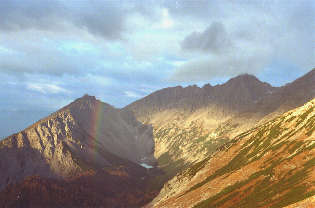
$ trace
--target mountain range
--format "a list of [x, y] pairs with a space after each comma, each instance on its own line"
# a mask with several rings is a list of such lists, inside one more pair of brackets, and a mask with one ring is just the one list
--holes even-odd
[[122, 109], [118, 109], [91, 96], [85, 95], [59, 110], [22, 131], [8, 137], [0, 142], [0, 202], [6, 207], [178, 207], [282, 207], [294, 204], [314, 196], [315, 182], [314, 144], [315, 140], [315, 117], [314, 113], [315, 101], [315, 69], [312, 69], [308, 74], [282, 87], [274, 87], [248, 74], [238, 76], [221, 85], [212, 86], [208, 84], [200, 88], [196, 85], [185, 87], [180, 86], [162, 89], [128, 105]]

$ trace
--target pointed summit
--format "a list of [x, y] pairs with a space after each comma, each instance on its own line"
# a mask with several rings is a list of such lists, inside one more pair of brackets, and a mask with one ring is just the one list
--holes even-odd
[[[62, 200], [64, 193], [70, 193], [80, 189], [80, 193], [84, 193], [85, 199], [76, 193], [71, 197], [79, 197], [80, 199], [68, 198], [70, 205], [62, 204], [66, 207], [75, 207], [82, 206], [74, 202], [85, 200], [87, 207], [96, 205], [87, 203], [98, 201], [104, 203], [104, 198], [108, 207], [122, 207], [119, 200], [112, 200], [121, 197], [127, 199], [135, 193], [134, 189], [139, 185], [143, 190], [144, 184], [147, 177], [147, 171], [138, 164], [145, 158], [147, 163], [153, 165], [155, 160], [153, 156], [154, 144], [151, 127], [138, 123], [131, 112], [126, 116], [118, 110], [98, 100], [93, 96], [85, 95], [62, 109], [43, 119], [24, 130], [5, 139], [0, 142], [0, 168], [0, 201], [9, 198], [6, 191], [1, 191], [6, 187], [10, 190], [16, 191], [13, 196], [31, 197], [41, 195], [35, 199], [51, 196], [46, 191], [43, 196], [41, 185], [45, 183], [47, 190], [51, 191], [53, 196], [59, 195], [50, 201], [50, 197], [37, 207], [45, 207], [52, 205], [57, 200]], [[37, 194], [27, 195], [27, 193], [34, 193], [36, 185], [39, 188]], [[110, 193], [108, 197], [101, 194], [101, 199], [98, 198], [98, 193]], [[111, 201], [114, 203], [110, 205], [106, 201]], [[17, 184], [13, 189], [12, 184]], [[130, 207], [142, 207], [137, 205]], [[53, 188], [59, 186], [57, 190]]]
[[[94, 170], [120, 163], [121, 160], [128, 160], [136, 163], [140, 162], [142, 158], [146, 158], [153, 163], [154, 159], [152, 153], [154, 146], [151, 127], [142, 124], [135, 119], [132, 113], [125, 115], [117, 109], [96, 99], [94, 96], [85, 95], [47, 117], [18, 133], [8, 137], [0, 142], [0, 156], [5, 162], [0, 163], [0, 166], [7, 171], [1, 171], [0, 176], [0, 189], [12, 182], [16, 182], [30, 175], [39, 175], [45, 177], [55, 177], [65, 178], [77, 176], [84, 172], [86, 168]], [[6, 179], [12, 175], [16, 175], [14, 179]], [[12, 166], [12, 164], [26, 164], [19, 166]], [[28, 160], [30, 156], [33, 160]]]
[[114, 110], [115, 108], [109, 104], [103, 102], [97, 99], [96, 98], [95, 96], [91, 96], [87, 94], [85, 94], [85, 95], [73, 101], [73, 102], [59, 110], [58, 112], [65, 111], [63, 110], [68, 110], [73, 113], [76, 114], [88, 113], [92, 113], [96, 111], [97, 110], [103, 109], [104, 110]]
[[210, 83], [205, 84], [202, 88], [203, 89], [207, 91], [211, 90], [213, 87]]
[[227, 82], [225, 84], [213, 86], [207, 84], [200, 88], [196, 85], [190, 86], [184, 88], [180, 87], [166, 88], [153, 93], [125, 107], [134, 112], [136, 116], [144, 118], [155, 113], [168, 109], [179, 109], [188, 112], [192, 112], [202, 108], [215, 105], [217, 106], [226, 108], [235, 112], [245, 111], [258, 100], [274, 89], [269, 83], [262, 82], [253, 75], [243, 74], [231, 79]]
[[265, 82], [260, 81], [256, 76], [248, 74], [242, 74], [238, 76], [230, 79], [229, 81], [224, 84], [227, 85], [245, 85], [249, 87], [258, 86], [272, 87], [271, 86], [271, 85]]
[[96, 99], [95, 96], [90, 96], [89, 94], [85, 94], [80, 98], [85, 99], [94, 99], [95, 100]]
[[257, 80], [259, 79], [255, 76], [251, 74], [245, 73], [243, 74], [241, 74], [231, 79], [232, 80]]

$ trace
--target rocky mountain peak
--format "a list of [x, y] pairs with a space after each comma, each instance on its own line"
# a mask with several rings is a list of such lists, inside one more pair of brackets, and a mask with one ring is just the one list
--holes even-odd
[[205, 84], [202, 88], [208, 90], [206, 89], [211, 89], [212, 87], [213, 86], [209, 83]]
[[85, 94], [85, 95], [77, 99], [68, 105], [59, 110], [58, 112], [65, 111], [69, 111], [73, 114], [75, 115], [84, 114], [84, 116], [88, 116], [85, 114], [89, 114], [94, 113], [97, 111], [110, 111], [115, 110], [115, 108], [109, 104], [103, 102], [97, 99], [96, 98], [95, 96], [91, 96], [87, 94]]
[[96, 100], [96, 97], [94, 96], [92, 96], [88, 94], [84, 94], [81, 98], [81, 99], [92, 100]]
[[247, 74], [242, 74], [238, 76], [231, 79], [223, 85], [232, 86], [239, 86], [254, 87], [258, 86], [263, 87], [271, 87], [271, 85], [265, 82], [260, 81], [258, 78], [253, 75]]
[[193, 112], [199, 109], [211, 106], [218, 106], [218, 108], [222, 108], [222, 107], [235, 112], [245, 111], [251, 107], [256, 102], [268, 93], [268, 92], [273, 90], [273, 87], [269, 84], [262, 82], [253, 75], [244, 74], [231, 79], [227, 82], [225, 84], [213, 86], [206, 84], [201, 88], [196, 85], [187, 86], [186, 88], [180, 87], [166, 88], [155, 92], [125, 107], [134, 112], [137, 117], [143, 119], [141, 118], [149, 117], [153, 114], [165, 110], [174, 109], [189, 112]]
[[[117, 109], [99, 100], [94, 96], [86, 94], [48, 117], [41, 120], [24, 130], [0, 141], [0, 179], [0, 202], [13, 200], [30, 192], [25, 186], [33, 190], [38, 185], [38, 193], [42, 193], [42, 183], [59, 189], [52, 192], [72, 193], [71, 203], [83, 200], [73, 190], [84, 190], [85, 200], [95, 206], [101, 204], [111, 205], [103, 201], [103, 193], [111, 193], [107, 198], [114, 203], [143, 197], [145, 191], [150, 199], [155, 196], [143, 188], [146, 183], [152, 188], [152, 181], [157, 182], [156, 191], [164, 184], [165, 186], [153, 203], [158, 208], [160, 202], [173, 207], [173, 199], [178, 201], [174, 204], [187, 203], [201, 203], [202, 207], [217, 206], [216, 202], [222, 203], [226, 200], [230, 202], [236, 202], [230, 196], [237, 195], [244, 190], [255, 200], [257, 192], [251, 192], [249, 188], [254, 184], [258, 187], [266, 181], [278, 187], [291, 181], [281, 177], [289, 173], [287, 158], [299, 158], [292, 154], [300, 152], [305, 155], [305, 163], [299, 165], [300, 169], [304, 175], [311, 170], [302, 167], [311, 164], [312, 160], [307, 161], [314, 143], [307, 138], [314, 138], [314, 101], [268, 122], [257, 125], [260, 119], [278, 109], [289, 109], [315, 97], [315, 68], [309, 73], [295, 81], [282, 87], [273, 87], [248, 74], [240, 75], [221, 85], [212, 86], [208, 83], [201, 88], [196, 85], [171, 87], [157, 91], [121, 109]], [[224, 198], [220, 198], [222, 192], [216, 192], [220, 187], [209, 191], [208, 187], [217, 187], [213, 180], [219, 180], [223, 187]], [[219, 197], [214, 200], [208, 196], [205, 202], [198, 198], [201, 192]], [[138, 164], [154, 166], [160, 169], [146, 170]], [[140, 184], [138, 193], [134, 189], [136, 184]], [[176, 197], [177, 193], [190, 201]], [[258, 193], [260, 198], [264, 200], [264, 193]], [[120, 207], [139, 207], [128, 204]], [[85, 186], [94, 180], [89, 189]], [[280, 151], [282, 145], [288, 152]], [[38, 196], [36, 192], [27, 197]], [[264, 169], [264, 164], [273, 165]], [[244, 170], [245, 174], [239, 174], [239, 170]], [[157, 175], [150, 175], [152, 171], [156, 171]], [[174, 176], [166, 185], [164, 182]], [[225, 194], [226, 189], [230, 191], [230, 195]], [[274, 193], [275, 189], [270, 189], [269, 193]], [[97, 196], [87, 196], [95, 192]], [[115, 197], [121, 195], [124, 200]], [[240, 132], [244, 133], [233, 139]], [[133, 202], [137, 205], [144, 202]], [[294, 164], [294, 170], [298, 166]], [[118, 207], [114, 204], [110, 207]], [[52, 202], [42, 201], [49, 204]], [[275, 115], [271, 115], [268, 120]]]

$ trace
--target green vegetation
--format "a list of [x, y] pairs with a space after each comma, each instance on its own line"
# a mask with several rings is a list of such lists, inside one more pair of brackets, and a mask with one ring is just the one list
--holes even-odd
[[315, 142], [309, 146], [305, 147], [304, 151], [309, 150], [311, 150], [315, 148]]
[[293, 146], [292, 147], [288, 149], [288, 152], [291, 154], [295, 152], [293, 151], [295, 151], [302, 146], [305, 142], [301, 141], [293, 141], [292, 144], [293, 142]]
[[250, 163], [261, 158], [264, 154], [272, 148], [271, 144], [271, 140], [276, 137], [280, 135], [281, 132], [280, 123], [271, 128], [267, 137], [265, 139], [264, 135], [266, 131], [266, 128], [261, 128], [256, 135], [252, 137], [244, 144], [243, 144], [242, 148], [234, 158], [225, 166], [219, 169], [212, 175], [200, 183], [195, 185], [190, 190], [186, 191], [189, 192], [198, 188], [212, 180], [216, 178], [225, 174], [230, 173], [241, 168]]
[[282, 130], [280, 126], [281, 126], [281, 122], [271, 127], [268, 137], [271, 138], [276, 138], [280, 135], [282, 131], [280, 130]]
[[312, 117], [308, 119], [307, 124], [306, 122], [305, 127], [307, 130], [306, 135], [309, 136], [311, 136], [313, 132], [315, 129], [315, 115], [312, 116]]
[[208, 138], [209, 134], [206, 134], [198, 138], [193, 141], [195, 143], [199, 143], [203, 142]]
[[280, 142], [275, 145], [272, 146], [271, 149], [274, 153], [277, 149], [278, 150], [285, 145], [289, 144], [289, 141], [285, 140], [284, 140]]
[[158, 162], [159, 166], [163, 166], [166, 165], [172, 161], [170, 156], [169, 153], [170, 152], [166, 152], [164, 153], [158, 158]]
[[219, 169], [212, 175], [207, 178], [203, 181], [197, 184], [188, 190], [186, 193], [190, 192], [202, 186], [212, 180], [227, 173], [229, 173], [233, 171], [241, 168], [242, 166], [246, 164], [247, 160], [246, 156], [245, 158], [246, 152], [248, 152], [251, 147], [242, 149], [227, 165]]
[[208, 155], [210, 155], [215, 152], [218, 148], [230, 141], [228, 138], [219, 138], [215, 139], [212, 139], [201, 144], [202, 146], [202, 150], [207, 150]]
[[[227, 187], [217, 194], [204, 201], [199, 203], [194, 207], [218, 207], [237, 196], [242, 199], [235, 207], [249, 208], [270, 205], [273, 207], [280, 207], [285, 206], [308, 197], [314, 190], [308, 191], [309, 186], [303, 183], [303, 182], [310, 172], [310, 169], [315, 167], [315, 158], [310, 160], [304, 164], [303, 169], [299, 170], [294, 173], [291, 170], [291, 175], [287, 174], [280, 180], [276, 182], [272, 180], [273, 174], [273, 169], [282, 162], [285, 161], [280, 159], [274, 160], [272, 159], [278, 157], [276, 154], [274, 157], [264, 162], [264, 165], [260, 167], [262, 170], [255, 173], [246, 180], [239, 182]], [[295, 141], [290, 143], [287, 139], [303, 128], [313, 129], [314, 127], [312, 118], [307, 121], [308, 127], [302, 127], [297, 130], [292, 130], [281, 136], [281, 134], [289, 129], [281, 127], [285, 117], [281, 117], [258, 128], [258, 132], [252, 136], [244, 143], [236, 156], [227, 164], [218, 170], [203, 181], [190, 188], [185, 194], [198, 188], [216, 178], [226, 174], [230, 174], [235, 171], [262, 157], [266, 152], [270, 151], [274, 152], [285, 145], [288, 147], [283, 150], [292, 153], [299, 149], [303, 151], [309, 150], [315, 147], [315, 144], [311, 145], [308, 147], [302, 147], [309, 142], [303, 141]], [[299, 117], [300, 120], [307, 118], [309, 114], [312, 110], [310, 109]], [[245, 186], [254, 180], [259, 180], [256, 184], [249, 187]], [[281, 141], [272, 146], [273, 140], [280, 138]], [[244, 137], [250, 133], [246, 132], [238, 136], [240, 138]], [[278, 194], [282, 195], [274, 199], [272, 198]], [[244, 186], [244, 191], [240, 193], [239, 191]], [[285, 122], [289, 122], [293, 120], [293, 118], [291, 118]], [[264, 166], [269, 164], [269, 168], [264, 168]], [[240, 197], [241, 193], [244, 196]]]
[[185, 161], [181, 159], [177, 160], [174, 161], [171, 157], [169, 153], [170, 152], [165, 152], [157, 159], [158, 165], [163, 171], [165, 173], [165, 177], [168, 178], [172, 177], [186, 166]]
[[214, 132], [215, 132], [217, 137], [220, 137], [225, 135], [229, 132], [235, 129], [239, 124], [232, 124], [228, 122], [223, 124], [222, 124], [217, 127], [219, 128], [216, 128]]
[[[280, 162], [280, 160], [276, 161], [269, 167], [253, 174], [246, 180], [239, 182], [227, 187], [217, 194], [201, 202], [195, 206], [195, 208], [218, 207], [226, 202], [243, 193], [246, 194], [241, 200], [233, 204], [233, 207], [238, 207], [247, 208], [268, 206], [271, 207], [283, 207], [309, 197], [315, 193], [315, 189], [308, 191], [310, 186], [303, 183], [310, 173], [311, 169], [315, 167], [315, 158], [304, 164], [303, 169], [297, 171], [293, 174], [288, 174], [279, 180], [275, 181], [272, 181], [273, 174], [273, 170]], [[253, 182], [253, 180], [258, 180], [255, 185], [245, 188], [247, 184]], [[279, 197], [274, 198], [278, 193]]]
[[314, 109], [314, 106], [312, 107], [305, 112], [301, 115], [300, 115], [296, 124], [296, 127], [306, 119], [310, 113], [312, 113]]
[[186, 164], [182, 159], [175, 161], [173, 161], [169, 153], [170, 152], [165, 152], [157, 159], [158, 165], [162, 170], [164, 174], [160, 174], [151, 179], [149, 183], [149, 189], [152, 190], [159, 190], [162, 188], [163, 184], [176, 175], [176, 173], [180, 172], [181, 171], [189, 165], [190, 164]]
[[185, 171], [184, 176], [189, 176], [191, 178], [196, 175], [198, 171], [199, 171], [206, 165], [209, 160], [209, 158], [207, 158], [191, 166]]
[[305, 112], [300, 116], [300, 119], [305, 120], [305, 119], [309, 114], [313, 112], [314, 108], [314, 106], [312, 107]]
[[[315, 116], [310, 117], [310, 113], [314, 111], [314, 106], [299, 116], [292, 116], [285, 121], [286, 117], [284, 116], [276, 118], [264, 125], [260, 126], [238, 135], [236, 140], [231, 141], [225, 140], [206, 140], [210, 135], [200, 135], [194, 141], [195, 146], [199, 144], [206, 148], [209, 153], [214, 152], [221, 145], [220, 151], [224, 147], [229, 148], [234, 146], [241, 139], [253, 133], [253, 135], [245, 141], [236, 155], [225, 165], [217, 170], [203, 181], [195, 185], [185, 192], [184, 195], [200, 187], [221, 176], [227, 176], [253, 162], [262, 158], [268, 152], [275, 153], [273, 157], [264, 161], [259, 171], [251, 175], [248, 179], [236, 183], [223, 189], [223, 190], [206, 200], [199, 203], [194, 207], [219, 207], [227, 202], [236, 198], [240, 199], [234, 207], [248, 208], [265, 206], [272, 207], [282, 207], [304, 199], [314, 193], [314, 190], [310, 189], [310, 185], [303, 183], [310, 173], [310, 170], [315, 167], [315, 158], [312, 159], [305, 163], [301, 169], [290, 171], [279, 179], [274, 180], [274, 168], [286, 160], [291, 158], [281, 159], [281, 154], [293, 153], [298, 150], [298, 154], [301, 152], [310, 150], [315, 147], [315, 143], [310, 145], [309, 141], [290, 141], [287, 139], [304, 129], [307, 130], [306, 135], [310, 137], [315, 129]], [[182, 175], [186, 177], [194, 177], [207, 163], [210, 158], [206, 158], [187, 169]], [[221, 126], [216, 130], [217, 136], [231, 127]], [[298, 129], [286, 128], [287, 123], [296, 121]], [[282, 147], [281, 152], [277, 151]], [[255, 185], [248, 185], [255, 182]], [[303, 126], [298, 126], [303, 122]], [[257, 133], [252, 132], [257, 131]]]
[[292, 117], [285, 121], [288, 123], [292, 122], [296, 117], [297, 116], [290, 116]]

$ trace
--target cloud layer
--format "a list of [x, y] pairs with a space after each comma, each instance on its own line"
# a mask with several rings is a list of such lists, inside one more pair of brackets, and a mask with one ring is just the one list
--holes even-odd
[[119, 39], [124, 28], [124, 20], [126, 8], [122, 5], [118, 5], [113, 1], [71, 1], [66, 1], [52, 0], [48, 2], [35, 0], [26, 1], [14, 0], [3, 0], [0, 5], [0, 30], [15, 32], [13, 31], [32, 30], [52, 31], [59, 32], [69, 30], [69, 27], [74, 26], [85, 30], [94, 35], [97, 35], [106, 39]]
[[[191, 53], [193, 57], [184, 64], [177, 68], [171, 78], [171, 80], [179, 81], [198, 80], [208, 80], [212, 78], [225, 76], [228, 77], [237, 75], [243, 73], [259, 74], [277, 63], [289, 63], [305, 71], [311, 69], [315, 64], [314, 48], [310, 44], [314, 38], [314, 32], [312, 29], [311, 19], [315, 20], [315, 16], [311, 11], [314, 7], [314, 1], [301, 1], [297, 2], [291, 1], [252, 1], [249, 3], [243, 3], [227, 2], [212, 6], [212, 8], [217, 6], [217, 9], [213, 16], [209, 14], [206, 19], [211, 22], [204, 30], [191, 32], [181, 41], [181, 48], [187, 53]], [[204, 6], [198, 8], [194, 17], [204, 20], [207, 9], [206, 2], [200, 1]], [[226, 10], [221, 10], [223, 5]], [[182, 15], [177, 11], [178, 15]]]
[[[249, 73], [257, 75], [265, 81], [271, 80], [273, 84], [280, 85], [294, 79], [314, 67], [315, 63], [313, 21], [314, 23], [314, 0], [303, 0], [299, 1], [287, 0], [274, 1], [270, 0], [233, 1], [223, 0], [180, 0], [176, 1], [154, 0], [143, 1], [137, 0], [120, 1], [106, 0], [52, 0], [48, 1], [32, 0], [3, 0], [0, 4], [0, 87], [5, 90], [0, 91], [0, 111], [9, 118], [11, 116], [17, 118], [17, 112], [23, 112], [24, 120], [19, 117], [21, 124], [30, 124], [35, 118], [30, 115], [44, 115], [54, 111], [86, 93], [90, 94], [117, 107], [121, 107], [160, 88], [178, 85], [198, 84], [202, 85], [207, 82], [214, 84], [241, 73]], [[0, 119], [0, 126], [13, 130], [6, 123], [6, 119]]]
[[228, 36], [222, 23], [220, 22], [213, 22], [211, 25], [202, 32], [193, 32], [186, 37], [185, 38], [181, 43], [181, 45], [182, 49], [187, 50], [194, 50], [203, 52], [218, 53], [226, 51], [230, 49], [231, 49], [232, 45], [231, 41]]

